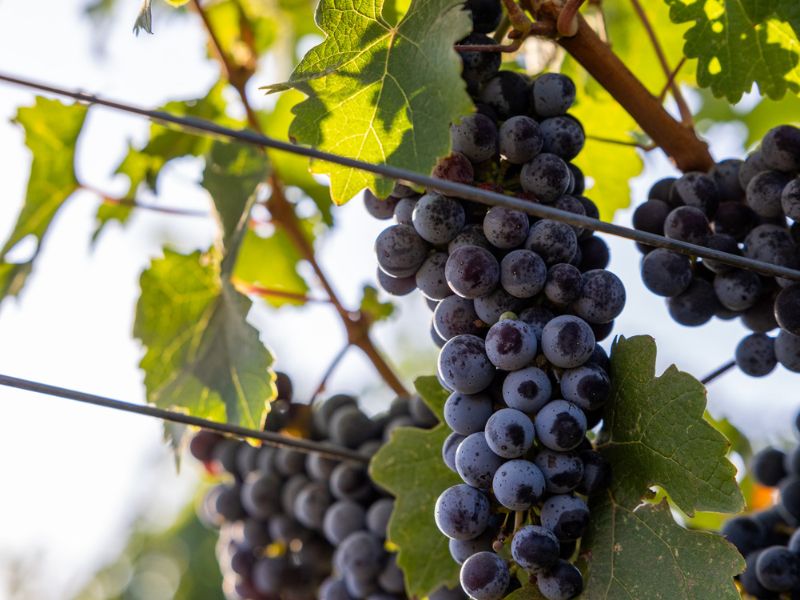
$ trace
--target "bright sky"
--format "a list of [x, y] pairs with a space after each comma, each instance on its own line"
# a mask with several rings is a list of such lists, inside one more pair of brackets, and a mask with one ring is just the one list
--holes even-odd
[[[196, 475], [190, 464], [178, 478], [162, 445], [160, 423], [148, 419], [12, 390], [1, 391], [0, 441], [5, 491], [0, 496], [0, 564], [21, 560], [30, 561], [37, 584], [33, 598], [67, 598], [97, 566], [113, 558], [123, 544], [126, 525], [141, 506], [156, 503], [167, 511], [186, 500]], [[4, 303], [0, 310], [0, 372], [133, 401], [143, 402], [142, 376], [136, 366], [143, 351], [130, 336], [139, 275], [166, 240], [185, 250], [207, 246], [213, 232], [211, 221], [138, 212], [126, 229], [109, 228], [94, 249], [88, 245], [98, 200], [81, 193], [60, 212], [21, 299]], [[156, 20], [156, 35], [135, 37], [129, 32], [140, 1], [125, 0], [101, 59], [92, 52], [94, 35], [89, 22], [80, 16], [83, 0], [48, 2], [43, 16], [42, 3], [10, 0], [0, 3], [0, 70], [154, 107], [169, 99], [202, 96], [218, 73], [206, 59], [200, 30], [192, 19]], [[627, 284], [629, 303], [615, 330], [626, 335], [649, 333], [660, 343], [659, 371], [672, 363], [700, 377], [727, 360], [745, 331], [738, 323], [718, 321], [697, 330], [680, 327], [669, 319], [663, 301], [644, 290], [638, 275], [639, 256], [630, 242], [611, 239], [612, 268]], [[339, 324], [325, 305], [302, 310], [254, 310], [250, 317], [279, 358], [279, 366], [292, 374], [301, 397], [307, 396], [345, 340]], [[715, 416], [725, 416], [761, 442], [788, 436], [788, 423], [797, 407], [797, 379], [779, 368], [771, 377], [756, 381], [733, 371], [710, 387], [710, 407]], [[362, 285], [374, 279], [373, 239], [383, 226], [366, 215], [358, 201], [336, 211], [339, 229], [319, 244], [321, 260], [344, 299], [355, 307]], [[139, 119], [94, 108], [80, 144], [80, 177], [100, 189], [118, 191], [124, 183], [109, 177], [130, 140], [143, 140], [148, 124]], [[32, 103], [31, 93], [0, 85], [0, 238], [9, 232], [24, 196], [30, 159], [19, 128], [9, 123], [18, 106]], [[410, 375], [432, 373], [435, 353], [428, 336], [429, 313], [419, 296], [402, 300], [399, 318], [377, 328], [376, 337], [389, 356], [416, 357], [404, 367]], [[330, 383], [331, 391], [368, 391], [367, 404], [375, 410], [390, 397], [365, 360], [352, 350]], [[186, 160], [173, 165], [162, 177], [159, 201], [169, 206], [206, 207], [208, 199], [192, 184], [200, 170], [196, 161]], [[741, 133], [725, 126], [713, 132], [712, 146], [717, 158], [741, 154]], [[649, 183], [670, 171], [665, 159], [649, 156], [647, 173], [636, 184], [636, 202], [641, 200]], [[619, 223], [630, 224], [630, 210], [618, 214]]]

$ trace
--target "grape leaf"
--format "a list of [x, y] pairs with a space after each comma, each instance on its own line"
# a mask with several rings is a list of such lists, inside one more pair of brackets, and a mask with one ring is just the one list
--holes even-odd
[[137, 306], [134, 334], [147, 348], [140, 365], [144, 371], [148, 401], [160, 407], [182, 410], [197, 416], [220, 419], [257, 429], [262, 427], [269, 403], [276, 393], [269, 368], [273, 361], [272, 356], [260, 341], [258, 331], [245, 321], [252, 302], [236, 291], [230, 283], [220, 278], [219, 261], [214, 255], [197, 252], [187, 255], [165, 249], [164, 257], [153, 261], [140, 280], [142, 292]]
[[[0, 300], [9, 295], [18, 295], [31, 271], [36, 258], [41, 249], [43, 241], [54, 218], [67, 199], [80, 187], [74, 168], [76, 145], [84, 124], [88, 108], [77, 104], [66, 105], [59, 101], [37, 97], [33, 106], [19, 108], [14, 121], [25, 129], [25, 142], [33, 157], [25, 200], [12, 231], [0, 251]], [[7, 255], [19, 242], [29, 237], [34, 238], [36, 244], [31, 256], [21, 263], [8, 263]]]
[[287, 304], [301, 305], [309, 289], [305, 281], [298, 273], [297, 267], [302, 258], [296, 247], [283, 229], [273, 228], [269, 235], [263, 236], [252, 230], [247, 231], [239, 251], [233, 274], [233, 280], [249, 288], [248, 292], [259, 296], [274, 308]]
[[[441, 457], [441, 447], [450, 431], [446, 424], [441, 423], [432, 430], [401, 427], [393, 431], [390, 439], [373, 458], [370, 464], [370, 475], [374, 481], [395, 496], [395, 504], [388, 530], [388, 540], [398, 547], [397, 561], [405, 575], [408, 597], [425, 597], [443, 585], [454, 587], [458, 581], [459, 568], [449, 553], [447, 538], [438, 530], [433, 517], [435, 501], [444, 489], [461, 482], [459, 476], [448, 469]], [[415, 381], [416, 390], [441, 421], [443, 406], [448, 394], [441, 387], [435, 377], [421, 377]]]
[[378, 291], [375, 287], [367, 285], [363, 287], [362, 299], [360, 305], [360, 312], [372, 322], [386, 320], [394, 314], [395, 307], [393, 303], [380, 301], [378, 295]]
[[[269, 91], [281, 91], [293, 86], [309, 97], [294, 108], [295, 118], [289, 130], [291, 138], [319, 149], [376, 164], [386, 164], [428, 174], [438, 158], [449, 152], [449, 123], [474, 109], [460, 77], [460, 60], [451, 46], [470, 31], [470, 19], [459, 0], [414, 0], [403, 17], [397, 11], [397, 5], [384, 4], [383, 0], [322, 0], [315, 15], [327, 38], [307, 53], [287, 83], [268, 86]], [[393, 183], [368, 173], [323, 162], [313, 162], [314, 172], [329, 174], [331, 178], [331, 198], [338, 204], [344, 203], [368, 186], [379, 196], [387, 196]]]
[[616, 502], [631, 509], [637, 505], [650, 487], [656, 485], [663, 486], [677, 506], [690, 516], [697, 510], [736, 512], [743, 508], [743, 499], [735, 480], [735, 468], [726, 458], [729, 442], [703, 418], [706, 401], [703, 384], [672, 365], [660, 377], [655, 376], [656, 345], [648, 335], [629, 338], [619, 337], [612, 347], [611, 374], [613, 389], [605, 414], [600, 449], [613, 466], [614, 479], [612, 490]]
[[725, 97], [732, 102], [738, 102], [744, 93], [749, 92], [755, 82], [763, 94], [773, 99], [779, 99], [788, 92], [800, 93], [800, 42], [797, 37], [800, 30], [800, 5], [794, 0], [775, 0], [769, 3], [758, 0], [665, 0], [669, 7], [672, 21], [679, 24], [692, 23], [685, 35], [684, 53], [688, 58], [698, 58], [697, 81], [701, 87], [709, 87], [716, 97]]
[[585, 573], [586, 585], [582, 598], [589, 600], [615, 600], [619, 598], [644, 598], [655, 600], [738, 600], [740, 597], [732, 577], [743, 570], [744, 562], [737, 550], [722, 537], [714, 534], [687, 530], [675, 523], [666, 500], [658, 504], [627, 505], [618, 503], [609, 493], [592, 502], [590, 528], [584, 540], [588, 552], [582, 551], [581, 570]]

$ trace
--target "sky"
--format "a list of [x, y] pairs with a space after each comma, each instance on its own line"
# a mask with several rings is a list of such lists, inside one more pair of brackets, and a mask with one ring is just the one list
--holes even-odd
[[[0, 391], [0, 453], [4, 479], [0, 505], [0, 579], [4, 563], [24, 561], [33, 570], [36, 599], [65, 598], [123, 547], [128, 524], [138, 512], [156, 505], [155, 519], [164, 522], [190, 497], [198, 478], [191, 462], [177, 475], [161, 439], [161, 423], [146, 418], [8, 389]], [[131, 335], [139, 275], [166, 241], [184, 251], [208, 246], [214, 231], [210, 219], [175, 217], [139, 211], [125, 228], [111, 226], [93, 248], [89, 243], [98, 199], [80, 192], [60, 212], [22, 297], [0, 305], [0, 372], [135, 402], [144, 402], [143, 375], [136, 366], [144, 351]], [[96, 32], [81, 14], [82, 0], [48, 2], [44, 19], [41, 4], [22, 0], [0, 2], [0, 70], [154, 107], [169, 99], [201, 96], [217, 77], [217, 67], [206, 59], [202, 32], [193, 19], [156, 20], [156, 35], [134, 37], [129, 30], [138, 9], [138, 0], [123, 0], [101, 58], [95, 51]], [[611, 269], [625, 281], [629, 302], [614, 331], [623, 335], [650, 334], [658, 340], [658, 372], [672, 363], [700, 378], [729, 359], [745, 331], [738, 323], [717, 321], [698, 329], [683, 328], [670, 320], [663, 301], [644, 290], [638, 275], [639, 255], [630, 241], [607, 238], [612, 251]], [[249, 316], [278, 358], [278, 367], [292, 374], [300, 397], [307, 397], [346, 339], [340, 324], [326, 305], [272, 311], [257, 305]], [[709, 386], [709, 407], [714, 416], [726, 416], [760, 445], [789, 438], [788, 424], [798, 407], [797, 380], [780, 368], [766, 379], [754, 380], [734, 371]], [[335, 210], [338, 230], [318, 242], [319, 258], [347, 305], [356, 306], [363, 285], [374, 281], [373, 239], [384, 225], [369, 218], [359, 201]], [[109, 176], [130, 142], [143, 141], [149, 125], [141, 119], [93, 108], [79, 146], [79, 178], [111, 193], [124, 189], [124, 181]], [[20, 128], [9, 122], [19, 106], [32, 104], [31, 93], [0, 84], [0, 238], [8, 235], [23, 199], [30, 161]], [[399, 301], [399, 317], [376, 327], [376, 341], [408, 377], [433, 373], [435, 350], [428, 336], [429, 311], [418, 294]], [[365, 359], [352, 349], [330, 381], [329, 390], [359, 392], [367, 409], [377, 411], [392, 397]], [[181, 160], [171, 165], [161, 178], [159, 198], [142, 197], [174, 207], [206, 208], [209, 200], [194, 184], [202, 167], [197, 160]], [[742, 155], [742, 132], [733, 127], [712, 129], [710, 144], [716, 158]], [[644, 175], [632, 183], [635, 202], [642, 200], [650, 183], [673, 171], [664, 157], [651, 152]], [[280, 80], [282, 74], [269, 68], [254, 85]], [[618, 212], [616, 221], [629, 226], [631, 210]], [[255, 92], [256, 103], [268, 101]]]

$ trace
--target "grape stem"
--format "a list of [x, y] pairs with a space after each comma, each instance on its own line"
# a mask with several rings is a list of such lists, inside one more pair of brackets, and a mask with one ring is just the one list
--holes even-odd
[[[316, 257], [314, 249], [303, 231], [292, 204], [287, 200], [283, 191], [283, 185], [273, 167], [270, 179], [272, 193], [267, 205], [276, 224], [280, 224], [301, 255], [309, 263], [339, 316], [345, 328], [349, 345], [357, 346], [365, 353], [385, 382], [400, 396], [407, 396], [408, 392], [394, 371], [379, 352], [369, 336], [370, 322], [357, 311], [349, 311], [343, 305]], [[246, 92], [246, 85], [253, 72], [249, 69], [237, 68], [226, 54], [212, 25], [199, 0], [192, 0], [192, 7], [201, 18], [215, 57], [220, 64], [223, 74], [237, 93], [244, 108], [250, 128], [264, 136], [263, 128]], [[249, 220], [243, 219], [239, 226], [247, 226]]]
[[659, 101], [663, 103], [668, 93], [672, 87], [674, 81], [681, 70], [687, 62], [687, 58], [683, 56], [676, 66], [669, 75], [668, 79], [665, 85], [660, 93], [658, 97]]
[[104, 204], [122, 206], [177, 216], [207, 218], [211, 215], [208, 211], [167, 207], [140, 201], [135, 199], [127, 198], [115, 197], [89, 185], [78, 183], [79, 188], [98, 196]]
[[693, 127], [694, 123], [693, 116], [683, 95], [679, 86], [675, 81], [675, 76], [673, 76], [673, 71], [670, 67], [664, 50], [660, 42], [649, 18], [639, 0], [631, 0], [631, 3], [649, 38], [659, 61], [668, 80], [667, 86], [671, 89], [672, 94], [679, 111], [683, 125], [689, 127]]
[[627, 140], [621, 140], [599, 136], [587, 134], [585, 138], [608, 144], [630, 146], [641, 149], [645, 152], [649, 152], [656, 149], [658, 146], [652, 143], [648, 144], [642, 144], [638, 142]]
[[[669, 115], [659, 100], [648, 91], [641, 82], [578, 13], [575, 17], [578, 25], [577, 33], [573, 36], [560, 38], [559, 42], [609, 93], [631, 116], [648, 136], [672, 158], [678, 168], [683, 171], [707, 171], [715, 164], [706, 143], [699, 139], [692, 127], [687, 127]], [[535, 14], [538, 20], [558, 19], [560, 8], [551, 2], [542, 2], [536, 7]]]
[[555, 36], [556, 30], [553, 21], [542, 21], [531, 23], [524, 32], [514, 28], [509, 34], [509, 38], [514, 40], [507, 44], [488, 44], [484, 45], [470, 44], [461, 44], [453, 46], [455, 50], [461, 52], [498, 52], [509, 53], [517, 51], [528, 37], [534, 36], [551, 38]]
[[251, 429], [232, 424], [213, 421], [178, 412], [171, 411], [146, 404], [137, 404], [21, 378], [0, 374], [0, 386], [15, 388], [45, 395], [104, 407], [140, 415], [148, 416], [171, 422], [205, 429], [242, 439], [256, 439], [270, 446], [291, 448], [304, 453], [319, 454], [333, 459], [368, 464], [370, 457], [346, 448], [305, 439], [287, 436], [282, 434]]
[[309, 405], [313, 405], [326, 389], [328, 381], [352, 345], [348, 343], [341, 348], [334, 357], [324, 373], [322, 378], [313, 393], [309, 402]]
[[274, 298], [290, 300], [305, 303], [319, 303], [330, 304], [330, 298], [321, 298], [313, 297], [303, 294], [276, 289], [248, 283], [236, 277], [232, 277], [231, 281], [236, 289], [241, 293], [248, 295], [254, 295], [266, 298]]

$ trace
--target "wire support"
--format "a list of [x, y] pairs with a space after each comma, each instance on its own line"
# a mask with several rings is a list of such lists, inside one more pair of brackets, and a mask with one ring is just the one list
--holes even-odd
[[579, 227], [628, 239], [649, 246], [667, 249], [690, 256], [714, 260], [741, 269], [750, 270], [765, 276], [778, 277], [800, 282], [800, 271], [701, 246], [622, 226], [537, 203], [460, 183], [456, 183], [384, 164], [373, 164], [276, 139], [248, 130], [231, 129], [202, 119], [176, 116], [165, 112], [146, 109], [122, 102], [104, 99], [84, 92], [71, 90], [18, 77], [0, 73], [0, 81], [6, 82], [52, 94], [71, 98], [84, 103], [108, 107], [120, 111], [145, 117], [157, 122], [174, 125], [185, 130], [203, 135], [209, 134], [257, 146], [294, 154], [368, 172], [391, 179], [405, 181], [452, 196], [492, 206], [500, 206], [521, 211], [539, 218], [550, 219]]
[[332, 445], [270, 432], [250, 429], [235, 425], [213, 421], [148, 405], [135, 404], [106, 397], [7, 375], [0, 374], [0, 386], [24, 390], [45, 395], [113, 409], [129, 413], [152, 417], [166, 421], [198, 427], [234, 437], [256, 439], [270, 446], [290, 448], [305, 453], [318, 454], [339, 461], [348, 461], [366, 464], [370, 461], [369, 457], [349, 449]]

